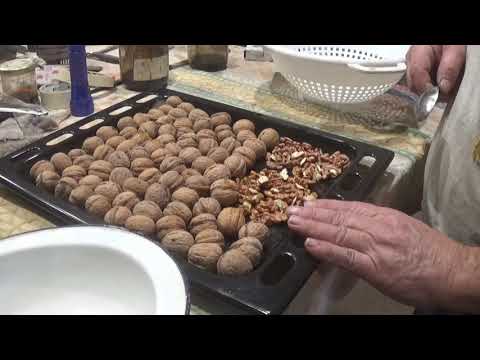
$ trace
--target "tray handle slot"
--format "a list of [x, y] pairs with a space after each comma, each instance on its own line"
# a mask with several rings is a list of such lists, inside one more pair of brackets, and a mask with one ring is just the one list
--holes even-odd
[[46, 143], [47, 146], [54, 146], [59, 144], [63, 142], [72, 137], [73, 137], [73, 134], [71, 133], [65, 133], [51, 140]]
[[279, 283], [294, 266], [296, 261], [294, 255], [289, 252], [285, 252], [276, 256], [266, 267], [260, 277], [261, 282], [267, 286], [271, 286]]
[[158, 95], [154, 94], [150, 94], [152, 95], [149, 95], [140, 99], [136, 100], [136, 103], [138, 103], [142, 104], [147, 102], [153, 99], [158, 98]]
[[130, 106], [123, 106], [109, 113], [109, 115], [113, 116], [117, 116], [133, 108]]
[[99, 118], [82, 125], [82, 126], [79, 127], [80, 130], [87, 130], [95, 126], [104, 122], [104, 120], [103, 118]]
[[41, 151], [42, 150], [38, 147], [32, 147], [34, 148], [30, 148], [22, 150], [11, 155], [9, 158], [10, 161], [18, 161], [24, 159], [25, 159], [24, 162], [27, 162], [35, 158], [40, 155]]

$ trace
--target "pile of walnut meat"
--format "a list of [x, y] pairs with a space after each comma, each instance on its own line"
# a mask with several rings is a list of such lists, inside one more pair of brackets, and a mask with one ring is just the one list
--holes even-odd
[[173, 95], [164, 103], [155, 105], [148, 112], [120, 118], [116, 126], [101, 126], [92, 137], [85, 139], [81, 147], [65, 153], [56, 153], [48, 160], [40, 160], [31, 167], [30, 174], [37, 186], [85, 210], [89, 213], [104, 219], [107, 224], [121, 226], [146, 236], [155, 236], [166, 250], [200, 268], [223, 275], [236, 276], [250, 272], [261, 263], [265, 244], [269, 234], [269, 228], [261, 223], [247, 221], [243, 208], [238, 205], [241, 196], [238, 181], [248, 174], [258, 160], [264, 161], [268, 151], [272, 151], [279, 143], [279, 133], [273, 129], [265, 129], [257, 135], [254, 123], [247, 119], [240, 119], [233, 123], [230, 114], [224, 112], [210, 114]]

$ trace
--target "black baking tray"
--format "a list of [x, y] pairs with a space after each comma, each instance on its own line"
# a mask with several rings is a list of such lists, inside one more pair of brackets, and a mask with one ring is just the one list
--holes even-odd
[[[248, 118], [255, 122], [258, 131], [268, 127], [276, 128], [281, 136], [285, 136], [317, 146], [327, 152], [341, 151], [350, 157], [351, 164], [342, 175], [335, 179], [319, 184], [315, 189], [321, 197], [345, 200], [365, 200], [375, 182], [384, 172], [392, 160], [394, 155], [391, 151], [271, 117], [175, 91], [165, 90], [155, 94], [142, 93], [79, 121], [17, 151], [0, 160], [0, 181], [15, 193], [25, 199], [51, 218], [62, 224], [102, 224], [103, 220], [89, 215], [86, 211], [67, 202], [56, 198], [51, 194], [36, 187], [29, 175], [29, 169], [36, 162], [42, 159], [49, 159], [55, 152], [66, 152], [75, 147], [80, 147], [84, 139], [95, 134], [98, 128], [105, 125], [115, 125], [121, 117], [147, 111], [156, 102], [165, 100], [168, 96], [176, 95], [211, 114], [216, 112], [225, 111], [230, 113], [234, 121], [243, 118]], [[264, 261], [252, 273], [236, 278], [225, 277], [199, 269], [182, 259], [175, 259], [188, 278], [193, 289], [201, 293], [219, 298], [250, 312], [258, 314], [277, 314], [282, 313], [300, 290], [315, 268], [315, 263], [306, 252], [303, 246], [304, 239], [298, 237], [290, 231], [286, 225], [274, 225], [271, 230], [271, 235], [265, 246]], [[376, 161], [370, 166], [364, 166], [359, 163], [365, 157], [372, 157]], [[104, 120], [92, 127], [84, 127], [99, 119]], [[265, 164], [256, 164], [256, 170], [262, 168]]]

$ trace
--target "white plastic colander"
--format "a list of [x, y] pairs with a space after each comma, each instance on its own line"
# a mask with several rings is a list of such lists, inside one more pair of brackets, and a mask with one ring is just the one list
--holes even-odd
[[356, 103], [365, 102], [388, 91], [401, 79], [406, 69], [405, 59], [410, 45], [387, 45], [383, 46], [373, 45], [266, 45], [265, 48], [272, 56], [276, 69], [309, 100], [322, 103]]

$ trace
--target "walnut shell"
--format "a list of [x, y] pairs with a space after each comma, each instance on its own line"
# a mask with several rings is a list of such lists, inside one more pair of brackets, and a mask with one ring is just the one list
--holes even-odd
[[37, 186], [50, 192], [54, 192], [55, 188], [58, 183], [60, 179], [60, 177], [56, 172], [48, 170], [42, 172], [37, 176], [36, 180], [36, 184]]
[[94, 159], [97, 160], [106, 160], [115, 150], [111, 147], [107, 145], [103, 144], [105, 145], [101, 145], [96, 148], [93, 154]]
[[209, 197], [211, 198], [200, 198], [195, 204], [192, 211], [193, 216], [197, 216], [204, 213], [208, 213], [213, 215], [217, 217], [222, 209], [220, 204], [216, 199]]
[[139, 179], [135, 177], [130, 177], [124, 181], [123, 186], [124, 191], [130, 191], [136, 194], [139, 198], [143, 197], [147, 189], [150, 185], [145, 181]]
[[190, 208], [192, 208], [197, 201], [199, 200], [199, 196], [197, 192], [196, 191], [186, 187], [181, 187], [179, 188], [173, 192], [172, 196], [172, 200], [177, 201], [183, 202], [185, 204]]
[[244, 255], [248, 257], [254, 267], [258, 266], [261, 260], [263, 249], [263, 247], [259, 240], [253, 237], [247, 237], [239, 240], [231, 244], [230, 249], [237, 249], [241, 251]]
[[66, 154], [64, 153], [58, 152], [60, 153], [56, 153], [51, 157], [50, 161], [54, 166], [57, 172], [61, 174], [65, 168], [69, 167], [69, 166], [73, 165], [71, 158]]
[[137, 144], [134, 140], [130, 139], [124, 141], [117, 146], [116, 150], [125, 152], [127, 153], [136, 146], [137, 146]]
[[166, 125], [161, 125], [158, 130], [158, 136], [163, 135], [171, 135], [175, 137], [176, 135], [176, 127], [170, 124], [164, 124]]
[[201, 156], [201, 152], [197, 148], [193, 147], [186, 147], [181, 150], [178, 156], [179, 158], [183, 159], [185, 164], [189, 167], [195, 159]]
[[161, 163], [159, 169], [162, 173], [165, 173], [172, 170], [176, 171], [179, 173], [186, 169], [185, 163], [184, 160], [179, 157], [173, 156], [167, 156]]
[[238, 235], [238, 238], [241, 239], [247, 237], [253, 237], [257, 239], [262, 243], [264, 243], [267, 239], [270, 233], [269, 229], [265, 224], [251, 221], [246, 224], [240, 228]]
[[87, 198], [87, 199], [85, 203], [85, 208], [90, 214], [104, 218], [105, 214], [111, 209], [111, 203], [109, 199], [102, 195], [96, 194], [94, 194]]
[[267, 152], [267, 149], [265, 144], [262, 140], [256, 139], [248, 139], [243, 142], [243, 146], [249, 148], [255, 152], [256, 156], [256, 160], [264, 160]]
[[181, 98], [177, 96], [169, 96], [166, 101], [166, 104], [170, 105], [172, 107], [176, 107], [182, 103], [183, 102]]
[[206, 155], [213, 149], [218, 147], [218, 142], [213, 138], [204, 138], [200, 140], [199, 139], [198, 148], [198, 149], [201, 154], [202, 155]]
[[157, 239], [162, 240], [164, 236], [173, 231], [180, 230], [186, 230], [186, 225], [182, 218], [178, 216], [174, 215], [166, 215], [159, 219], [156, 223]]
[[170, 201], [170, 192], [168, 188], [162, 184], [158, 183], [154, 183], [147, 188], [144, 199], [149, 200], [154, 202], [163, 210]]
[[110, 146], [115, 149], [124, 141], [127, 140], [122, 136], [118, 135], [110, 138], [105, 142], [105, 144]]
[[253, 139], [257, 139], [255, 133], [249, 130], [240, 130], [237, 135], [237, 140], [241, 143], [243, 144], [246, 140]]
[[164, 115], [163, 111], [156, 109], [150, 109], [147, 113], [147, 115], [151, 118], [149, 119], [155, 120]]
[[228, 125], [230, 126], [232, 121], [231, 116], [227, 113], [216, 113], [211, 115], [211, 123], [213, 127], [214, 128], [215, 128], [220, 125]]
[[88, 171], [88, 170], [90, 166], [95, 160], [93, 156], [89, 155], [84, 155], [77, 157], [73, 162], [73, 166], [79, 166]]
[[217, 139], [216, 134], [213, 130], [209, 129], [201, 129], [201, 130], [197, 132], [197, 139], [199, 142], [203, 139], [212, 139], [216, 140]]
[[241, 130], [249, 130], [254, 133], [255, 133], [255, 126], [253, 122], [247, 119], [240, 119], [234, 123], [232, 127], [233, 131], [237, 136]]
[[91, 187], [94, 189], [103, 181], [101, 178], [96, 175], [88, 175], [79, 180], [78, 183], [80, 185], [86, 185]]
[[195, 244], [190, 247], [188, 253], [188, 262], [202, 269], [214, 272], [216, 271], [216, 267], [218, 260], [223, 253], [222, 249], [219, 245], [210, 243], [206, 243], [202, 244]]
[[131, 164], [130, 168], [134, 175], [137, 176], [146, 169], [150, 168], [155, 166], [154, 162], [149, 158], [135, 158], [131, 163]]
[[75, 179], [77, 182], [81, 180], [87, 174], [86, 170], [82, 167], [77, 165], [73, 165], [71, 166], [66, 168], [62, 173], [62, 177], [69, 177]]
[[204, 176], [200, 175], [194, 175], [187, 178], [186, 177], [185, 183], [185, 187], [187, 187], [193, 190], [195, 190], [200, 197], [208, 197], [210, 193], [210, 184], [209, 182]]
[[97, 136], [93, 136], [88, 138], [83, 142], [82, 149], [88, 154], [92, 155], [97, 147], [104, 144], [104, 142], [101, 138]]
[[116, 196], [112, 203], [113, 206], [122, 206], [126, 207], [131, 210], [140, 201], [136, 195], [135, 193], [129, 191], [125, 191]]
[[72, 190], [69, 196], [69, 202], [75, 205], [82, 206], [83, 206], [86, 200], [92, 195], [93, 195], [93, 190], [90, 186], [84, 185], [80, 185], [78, 186]]
[[123, 137], [128, 140], [133, 138], [138, 132], [138, 129], [135, 127], [127, 127], [120, 131], [119, 135]]
[[[232, 130], [228, 129], [226, 129], [224, 130], [216, 131], [217, 138], [219, 142], [221, 142], [225, 139], [230, 137], [234, 137], [235, 135]], [[217, 128], [223, 127], [223, 125], [221, 125]]]
[[121, 186], [122, 186], [125, 180], [133, 176], [132, 172], [127, 168], [123, 167], [117, 167], [119, 168], [114, 168], [110, 174], [109, 180]]
[[161, 243], [164, 248], [171, 253], [186, 259], [190, 247], [194, 244], [193, 236], [189, 233], [183, 230], [175, 230], [170, 232], [164, 236]]
[[218, 229], [216, 218], [214, 215], [208, 213], [204, 213], [196, 216], [192, 218], [189, 224], [189, 230], [192, 235], [195, 236], [202, 231], [207, 229], [216, 230]]
[[187, 118], [188, 114], [184, 110], [177, 108], [175, 108], [171, 110], [170, 111], [168, 114], [170, 116], [177, 119], [180, 118]]
[[213, 229], [207, 229], [199, 232], [195, 237], [195, 242], [196, 244], [207, 243], [213, 243], [219, 245], [222, 249], [225, 247], [225, 243], [223, 234], [217, 230]]
[[163, 148], [163, 146], [161, 142], [159, 140], [155, 139], [156, 140], [150, 140], [148, 141], [143, 145], [146, 152], [150, 155], [155, 151], [159, 149]]
[[142, 146], [148, 141], [152, 140], [148, 135], [147, 133], [143, 132], [139, 132], [130, 139], [130, 140], [134, 141], [137, 145]]
[[132, 216], [131, 210], [126, 207], [122, 206], [116, 206], [111, 209], [105, 214], [104, 220], [107, 224], [120, 226], [124, 226], [127, 219]]
[[156, 166], [159, 167], [160, 165], [165, 159], [166, 158], [170, 156], [174, 156], [170, 151], [164, 148], [159, 148], [152, 153], [150, 157]]
[[216, 164], [209, 167], [205, 170], [204, 175], [210, 183], [212, 183], [217, 180], [222, 179], [227, 179], [231, 178], [231, 174], [229, 168], [222, 164]]
[[233, 151], [232, 155], [237, 155], [242, 156], [246, 164], [247, 168], [247, 169], [251, 169], [255, 165], [256, 159], [256, 153], [251, 149], [247, 147], [243, 146], [237, 148]]
[[110, 181], [106, 181], [96, 186], [94, 189], [95, 194], [102, 195], [107, 198], [112, 202], [122, 191], [122, 189], [120, 185], [114, 182]]
[[158, 182], [162, 184], [170, 190], [170, 192], [173, 192], [184, 184], [184, 178], [176, 171], [171, 170], [166, 172], [160, 176], [160, 178]]
[[140, 125], [148, 121], [150, 121], [150, 117], [147, 114], [143, 113], [136, 113], [133, 117], [134, 122], [136, 123], [139, 128], [140, 126]]
[[197, 170], [190, 168], [186, 168], [181, 174], [182, 176], [185, 180], [186, 181], [189, 177], [194, 176], [201, 175]]
[[268, 151], [274, 150], [272, 149], [276, 146], [277, 146], [280, 140], [280, 135], [275, 129], [269, 128], [266, 129], [262, 130], [258, 136], [258, 139], [264, 142]]
[[37, 162], [30, 168], [30, 176], [34, 178], [36, 181], [36, 179], [41, 172], [45, 171], [51, 171], [55, 172], [56, 171], [55, 166], [49, 161], [45, 160], [41, 160]]
[[219, 179], [212, 183], [210, 189], [211, 197], [215, 199], [219, 202], [222, 207], [227, 207], [235, 205], [238, 201], [239, 197], [239, 189], [238, 185], [235, 181], [227, 179]]
[[217, 147], [212, 149], [208, 152], [207, 156], [219, 164], [223, 164], [225, 160], [229, 155], [228, 151], [224, 148], [222, 147]]
[[215, 165], [215, 161], [212, 159], [206, 156], [200, 156], [194, 160], [192, 164], [192, 168], [196, 170], [201, 174], [203, 175], [206, 169], [211, 166]]
[[197, 120], [196, 120], [194, 124], [193, 125], [193, 129], [197, 134], [200, 130], [205, 129], [211, 129], [213, 128], [209, 118], [201, 118]]
[[229, 125], [220, 125], [216, 127], [215, 128], [214, 130], [217, 135], [219, 132], [228, 130], [232, 132], [232, 136], [236, 137], [235, 136], [233, 133], [232, 127]]
[[224, 161], [224, 165], [228, 167], [230, 171], [233, 178], [241, 178], [245, 176], [247, 172], [246, 162], [245, 161], [243, 157], [239, 155], [233, 155], [229, 157]]
[[90, 166], [88, 172], [89, 175], [96, 175], [105, 181], [109, 179], [110, 174], [113, 169], [113, 167], [111, 163], [103, 160], [95, 160]]
[[128, 151], [128, 155], [131, 162], [132, 161], [139, 158], [148, 158], [151, 156], [150, 155], [146, 150], [144, 147], [136, 145]]
[[155, 222], [162, 217], [162, 211], [158, 205], [152, 201], [147, 200], [143, 200], [136, 204], [133, 209], [133, 214], [136, 215], [141, 215], [146, 216], [150, 218]]
[[68, 199], [69, 196], [72, 190], [78, 186], [78, 182], [74, 179], [69, 177], [62, 177], [59, 181], [55, 187], [54, 192], [55, 197], [63, 199]]
[[85, 155], [86, 155], [86, 152], [84, 150], [80, 149], [73, 149], [68, 152], [68, 155], [72, 161], [72, 162], [77, 158], [80, 156]]
[[219, 259], [217, 263], [217, 272], [222, 275], [231, 276], [239, 276], [244, 275], [252, 271], [254, 267], [252, 263], [248, 257], [244, 253], [238, 249], [233, 249], [224, 253]]
[[121, 118], [120, 118], [118, 122], [117, 123], [117, 127], [121, 132], [124, 128], [128, 127], [131, 127], [138, 128], [138, 126], [131, 116], [126, 116]]
[[172, 153], [173, 156], [178, 156], [182, 148], [178, 145], [175, 143], [167, 143], [169, 144], [165, 145], [165, 149]]
[[193, 124], [191, 120], [186, 117], [182, 117], [184, 118], [176, 118], [176, 119], [173, 124], [173, 125], [177, 130], [184, 127], [191, 128], [193, 127]]
[[192, 132], [193, 133], [183, 133], [179, 130], [181, 130], [180, 128], [177, 132], [177, 139], [178, 139], [176, 143], [180, 148], [193, 147], [198, 147], [198, 142], [196, 138], [196, 134]]
[[190, 113], [188, 115], [189, 119], [193, 121], [194, 122], [201, 118], [209, 117], [208, 113], [200, 109], [196, 109], [198, 108], [191, 110]]
[[194, 109], [195, 109], [194, 105], [190, 103], [186, 102], [183, 102], [176, 107], [179, 108], [183, 110], [188, 114]]
[[170, 143], [174, 143], [175, 142], [175, 138], [173, 135], [169, 134], [163, 134], [159, 136], [155, 139], [157, 140], [161, 143], [163, 147], [167, 147], [165, 146]]
[[140, 125], [138, 132], [141, 133], [147, 134], [149, 138], [154, 138], [157, 136], [159, 125], [152, 121], [148, 121]]
[[244, 214], [243, 209], [239, 208], [228, 207], [223, 209], [220, 213], [217, 218], [217, 224], [219, 229], [225, 237], [232, 238], [236, 237], [240, 229], [245, 223], [245, 218]]
[[129, 157], [125, 152], [116, 150], [118, 151], [113, 152], [108, 156], [107, 160], [111, 163], [114, 168], [118, 167], [122, 167], [129, 168], [131, 164], [130, 158]]
[[138, 232], [145, 235], [151, 235], [155, 233], [155, 222], [149, 217], [142, 215], [133, 215], [127, 219], [125, 223], [126, 228], [131, 231]]
[[166, 115], [170, 112], [169, 111], [173, 109], [173, 106], [171, 106], [168, 104], [164, 104], [160, 106], [157, 109], [161, 111]]
[[101, 126], [96, 132], [96, 136], [100, 137], [105, 143], [109, 138], [110, 138], [118, 135], [118, 130], [111, 126]]
[[158, 126], [159, 124], [159, 126], [168, 124], [172, 125], [175, 119], [175, 118], [172, 117], [166, 114], [167, 115], [161, 116], [155, 121]]
[[148, 183], [150, 185], [159, 182], [161, 175], [162, 175], [158, 169], [153, 167], [151, 168], [146, 169], [141, 173], [139, 174], [138, 178]]
[[183, 203], [178, 201], [171, 201], [165, 208], [163, 212], [164, 215], [175, 215], [183, 219], [186, 224], [189, 223], [192, 217], [192, 213], [189, 207]]
[[241, 146], [241, 144], [236, 138], [231, 136], [224, 139], [220, 144], [221, 147], [225, 148], [228, 152], [230, 154], [237, 148]]

